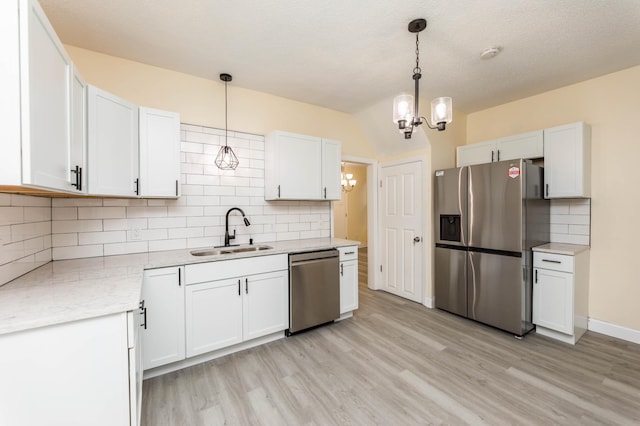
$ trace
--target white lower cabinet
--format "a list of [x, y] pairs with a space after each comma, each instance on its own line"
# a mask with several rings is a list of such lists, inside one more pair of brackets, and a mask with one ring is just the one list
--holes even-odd
[[2, 382], [0, 389], [0, 424], [7, 425], [137, 425], [140, 417], [141, 376], [136, 361], [140, 348], [136, 343], [138, 312], [126, 312], [12, 333], [0, 336], [0, 375]]
[[142, 333], [142, 339], [144, 348], [143, 365], [145, 370], [185, 359], [185, 293], [182, 281], [183, 267], [170, 267], [165, 268], [145, 270], [142, 291], [142, 297], [144, 301], [144, 321]]
[[358, 309], [358, 255], [357, 246], [339, 247], [340, 257], [340, 314], [344, 314]]
[[241, 278], [202, 283], [188, 286], [186, 293], [186, 341], [187, 345], [186, 354], [190, 357], [242, 342], [242, 315], [243, 317]]
[[533, 320], [537, 333], [563, 341], [574, 345], [587, 329], [588, 313], [588, 278], [589, 256], [588, 249], [575, 255], [571, 255], [541, 252], [534, 252]]
[[185, 306], [186, 322], [186, 356], [191, 357], [278, 332], [288, 328], [288, 254], [270, 255], [190, 265], [185, 266], [186, 284]]

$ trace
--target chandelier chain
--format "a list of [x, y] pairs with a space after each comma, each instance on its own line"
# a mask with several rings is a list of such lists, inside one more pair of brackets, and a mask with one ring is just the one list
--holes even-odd
[[414, 69], [414, 74], [419, 73], [421, 73], [421, 69], [419, 65], [419, 33], [416, 33], [416, 51], [415, 49], [416, 57], [416, 65]]

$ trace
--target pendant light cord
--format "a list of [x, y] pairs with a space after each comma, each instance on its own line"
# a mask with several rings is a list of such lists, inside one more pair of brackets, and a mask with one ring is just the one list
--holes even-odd
[[227, 135], [228, 129], [228, 114], [227, 107], [228, 109], [227, 102], [227, 81], [225, 81], [225, 147], [228, 146], [228, 139]]

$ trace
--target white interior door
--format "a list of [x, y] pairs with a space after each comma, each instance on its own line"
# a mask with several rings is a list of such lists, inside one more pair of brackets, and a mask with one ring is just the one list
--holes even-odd
[[334, 237], [337, 238], [348, 239], [348, 194], [342, 191], [341, 195], [341, 199], [333, 202], [334, 228]]
[[423, 243], [424, 227], [422, 165], [420, 160], [400, 164], [380, 165], [380, 206], [382, 281], [382, 289], [389, 292], [416, 302], [422, 303], [423, 285], [422, 275], [424, 256]]

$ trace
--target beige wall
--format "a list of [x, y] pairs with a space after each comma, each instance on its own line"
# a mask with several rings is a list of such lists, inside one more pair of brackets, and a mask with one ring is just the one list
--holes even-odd
[[640, 288], [637, 270], [637, 249], [640, 236], [637, 219], [640, 208], [640, 191], [633, 171], [637, 170], [640, 153], [640, 67], [634, 67], [629, 69], [468, 115], [467, 124], [467, 139], [469, 143], [577, 121], [585, 121], [592, 126], [592, 215], [589, 317], [640, 331]]
[[[193, 124], [219, 128], [224, 128], [224, 85], [218, 80], [214, 81], [156, 67], [66, 45], [67, 51], [87, 82], [140, 105], [179, 112], [183, 123]], [[342, 142], [343, 155], [347, 155], [374, 158], [374, 153], [359, 125], [351, 115], [328, 109], [242, 88], [242, 82], [233, 80], [228, 87], [228, 125], [230, 130], [263, 135], [275, 129], [335, 139]]]

